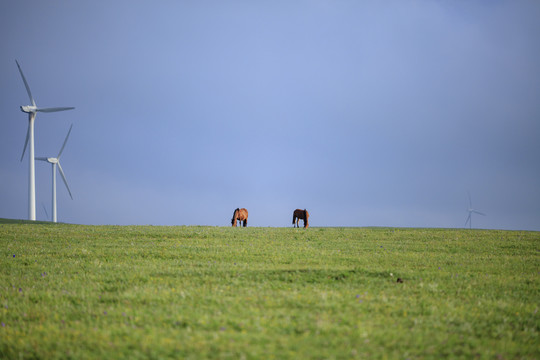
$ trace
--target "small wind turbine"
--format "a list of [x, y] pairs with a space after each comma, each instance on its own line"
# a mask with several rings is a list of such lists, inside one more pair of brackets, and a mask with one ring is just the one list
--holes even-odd
[[32, 96], [29, 86], [18, 62], [16, 61], [17, 66], [22, 78], [28, 94], [31, 104], [32, 105], [20, 106], [22, 112], [28, 113], [29, 117], [29, 123], [24, 147], [21, 159], [23, 159], [27, 145], [30, 143], [29, 154], [29, 185], [28, 189], [29, 193], [29, 220], [36, 220], [35, 199], [35, 167], [34, 136], [34, 123], [37, 112], [56, 112], [74, 109], [74, 107], [39, 108], [37, 106]]
[[44, 161], [50, 163], [52, 166], [52, 221], [57, 223], [57, 212], [56, 189], [56, 167], [58, 164], [58, 168], [71, 198], [73, 198], [62, 168], [60, 162], [60, 157], [65, 147], [72, 129], [72, 124], [62, 146], [56, 158], [52, 157], [47, 158], [43, 157], [35, 157], [36, 160]]
[[472, 207], [472, 202], [470, 194], [470, 192], [468, 192], [469, 204], [468, 212], [468, 216], [465, 224], [465, 228], [468, 222], [471, 230], [472, 228], [472, 214], [475, 213], [480, 215], [485, 216], [485, 214], [476, 210]]

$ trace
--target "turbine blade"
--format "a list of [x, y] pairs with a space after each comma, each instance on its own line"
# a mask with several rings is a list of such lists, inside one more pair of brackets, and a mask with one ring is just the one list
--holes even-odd
[[45, 113], [52, 112], [56, 112], [69, 110], [76, 109], [73, 107], [57, 107], [55, 108], [44, 108], [36, 109], [37, 112], [47, 112]]
[[18, 67], [20, 73], [24, 83], [30, 100], [33, 106], [36, 106], [35, 102], [31, 93], [30, 88], [25, 77], [19, 64], [17, 60], [16, 59], [16, 63]]
[[73, 124], [71, 125], [64, 142], [62, 147], [57, 157], [57, 159], [59, 159], [65, 147], [67, 142], [73, 126]]
[[465, 223], [465, 228], [467, 225], [471, 220], [471, 215], [470, 212]]
[[30, 131], [30, 123], [28, 126], [26, 138], [25, 143], [22, 154], [20, 161], [22, 162], [25, 152], [26, 149], [29, 141]]
[[69, 187], [64, 173], [62, 168], [59, 161], [58, 163], [58, 167], [62, 178], [64, 182], [72, 200], [73, 200], [73, 198]]
[[35, 157], [35, 160], [43, 161], [48, 162], [48, 158], [42, 157]]
[[48, 220], [50, 219], [48, 213], [44, 204], [43, 202], [42, 205], [42, 206], [45, 212], [47, 219]]
[[487, 215], [483, 213], [476, 210], [471, 210], [475, 213], [483, 216], [485, 216]]

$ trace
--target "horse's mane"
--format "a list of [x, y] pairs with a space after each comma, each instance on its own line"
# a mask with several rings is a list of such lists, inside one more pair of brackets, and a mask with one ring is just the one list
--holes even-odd
[[234, 210], [232, 219], [231, 220], [231, 224], [232, 224], [236, 221], [237, 215], [238, 212], [239, 214], [239, 208], [238, 208]]

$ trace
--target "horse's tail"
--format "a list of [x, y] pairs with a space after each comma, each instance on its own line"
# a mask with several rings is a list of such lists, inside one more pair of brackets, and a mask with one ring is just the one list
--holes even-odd
[[293, 210], [293, 216], [292, 223], [294, 226], [295, 222], [296, 214], [296, 209], [294, 212]]
[[308, 224], [308, 220], [309, 214], [305, 208], [304, 210], [304, 226], [306, 229], [309, 225]]

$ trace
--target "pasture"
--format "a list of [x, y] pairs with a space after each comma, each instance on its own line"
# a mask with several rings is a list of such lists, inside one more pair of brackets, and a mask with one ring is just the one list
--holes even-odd
[[540, 359], [540, 232], [440, 229], [373, 228], [259, 228], [121, 226], [91, 226], [0, 220], [0, 358], [92, 358], [341, 359], [387, 358], [408, 359], [471, 358], [501, 359]]

